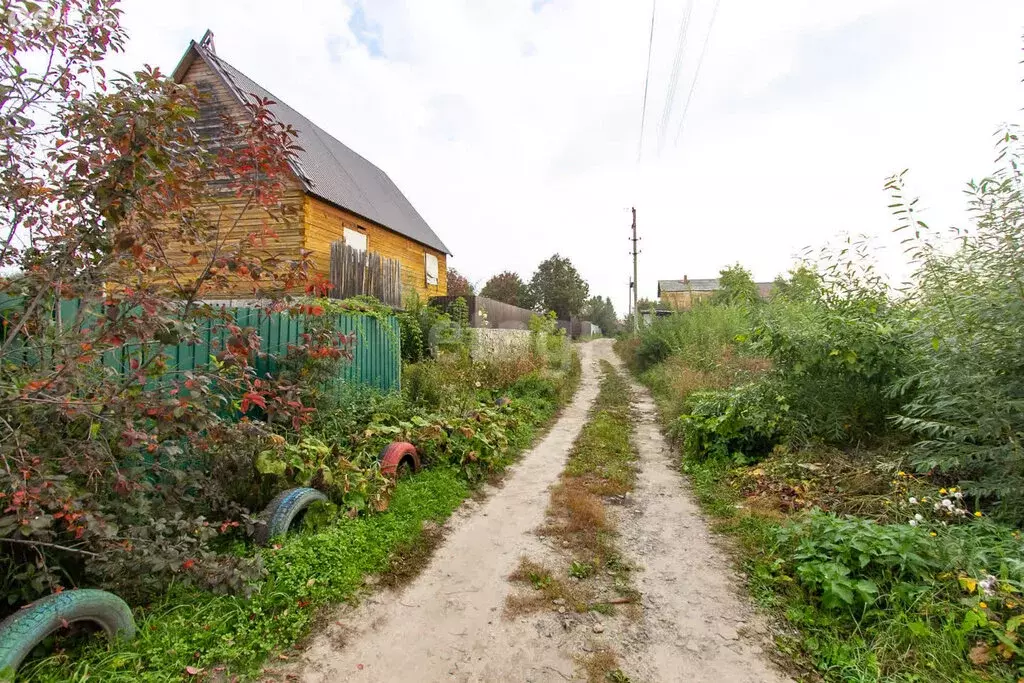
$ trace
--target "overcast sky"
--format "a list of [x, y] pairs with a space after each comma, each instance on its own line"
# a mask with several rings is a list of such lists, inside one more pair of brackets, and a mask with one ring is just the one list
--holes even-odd
[[[873, 234], [894, 245], [883, 184], [888, 175], [909, 167], [911, 191], [923, 197], [924, 218], [936, 227], [963, 223], [962, 185], [992, 169], [993, 133], [1001, 123], [1020, 120], [1024, 2], [1013, 0], [721, 0], [696, 87], [692, 83], [717, 0], [675, 0], [658, 0], [642, 157], [638, 155], [651, 8], [648, 0], [216, 0], [125, 0], [125, 23], [132, 39], [117, 65], [133, 68], [145, 62], [171, 71], [190, 41], [212, 28], [218, 54], [387, 172], [454, 253], [449, 263], [481, 286], [490, 275], [510, 268], [528, 278], [539, 261], [556, 252], [571, 258], [597, 294], [610, 295], [622, 314], [630, 278], [629, 206], [636, 206], [641, 237], [640, 295], [654, 298], [658, 279], [714, 277], [722, 266], [739, 261], [765, 281], [786, 270], [803, 247], [823, 245], [844, 232]], [[898, 248], [891, 247], [881, 263], [899, 274]]]

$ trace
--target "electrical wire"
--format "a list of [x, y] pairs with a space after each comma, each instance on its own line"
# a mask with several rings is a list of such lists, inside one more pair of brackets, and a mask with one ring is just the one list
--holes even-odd
[[721, 2], [721, 0], [716, 0], [707, 32], [698, 61], [694, 75], [680, 121], [674, 141], [672, 146], [677, 146], [684, 128], [686, 118], [695, 90], [701, 70], [707, 51], [711, 35]]
[[667, 94], [658, 136], [658, 153], [662, 150], [673, 107], [681, 69], [683, 56], [684, 56], [694, 1], [689, 0], [680, 27], [676, 43], [676, 49], [669, 81]]
[[645, 80], [642, 109], [640, 129], [638, 145], [638, 154], [637, 161], [639, 162], [642, 156], [644, 128], [645, 127], [646, 111], [650, 73], [652, 51], [656, 9], [656, 0], [652, 0], [652, 9], [650, 29], [647, 66]]

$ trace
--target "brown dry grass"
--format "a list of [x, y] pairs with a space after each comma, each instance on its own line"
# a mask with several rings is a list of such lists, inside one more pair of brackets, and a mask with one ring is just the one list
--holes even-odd
[[516, 569], [508, 577], [510, 581], [527, 584], [533, 588], [530, 592], [522, 594], [513, 594], [506, 597], [505, 614], [511, 617], [552, 608], [552, 602], [557, 599], [563, 599], [566, 603], [565, 608], [580, 612], [588, 611], [593, 599], [593, 592], [590, 587], [583, 584], [564, 581], [556, 577], [554, 572], [547, 566], [523, 557]]
[[588, 655], [577, 658], [579, 664], [586, 674], [588, 683], [607, 683], [609, 676], [612, 672], [619, 671], [619, 667], [617, 655], [611, 650], [606, 649], [604, 650], [596, 651]]
[[[629, 440], [633, 417], [628, 386], [610, 365], [603, 363], [605, 376], [593, 411], [575, 443], [565, 472], [552, 492], [546, 521], [537, 533], [555, 541], [554, 546], [559, 553], [557, 570], [524, 557], [509, 578], [512, 582], [529, 585], [529, 589], [507, 596], [504, 613], [507, 617], [560, 608], [552, 601], [563, 599], [566, 610], [613, 614], [618, 607], [625, 607], [630, 618], [639, 616], [638, 594], [628, 583], [629, 566], [621, 562], [615, 547], [616, 531], [605, 500], [606, 496], [617, 496], [632, 490], [635, 477], [633, 466], [636, 454]], [[614, 654], [602, 651], [579, 661], [590, 680], [603, 681], [609, 672], [618, 671]]]

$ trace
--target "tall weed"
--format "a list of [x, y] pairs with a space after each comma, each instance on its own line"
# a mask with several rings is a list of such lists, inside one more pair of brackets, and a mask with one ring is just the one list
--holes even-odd
[[[917, 286], [911, 298], [917, 324], [909, 338], [913, 356], [912, 370], [896, 384], [893, 392], [905, 402], [894, 423], [917, 439], [912, 455], [918, 471], [937, 471], [956, 478], [978, 499], [991, 503], [1000, 515], [1017, 523], [1024, 522], [1024, 185], [1020, 169], [1023, 148], [1014, 129], [1008, 129], [1002, 139], [1003, 166], [993, 176], [969, 185], [969, 206], [976, 229], [956, 234], [958, 248], [950, 254], [944, 243], [928, 240], [908, 209], [903, 229], [914, 232]], [[902, 200], [902, 177], [895, 177], [889, 185], [897, 200]]]

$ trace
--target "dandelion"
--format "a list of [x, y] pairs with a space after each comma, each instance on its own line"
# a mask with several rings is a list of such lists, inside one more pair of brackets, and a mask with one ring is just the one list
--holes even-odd
[[994, 591], [997, 582], [997, 578], [989, 573], [983, 580], [978, 582], [978, 586], [981, 592], [986, 595], [991, 595]]
[[952, 501], [948, 499], [943, 499], [940, 504], [940, 505], [945, 508], [950, 509], [954, 506], [953, 505]]
[[982, 601], [981, 603], [980, 601], [978, 606], [982, 609], [987, 609], [987, 603], [986, 603]]
[[955, 487], [952, 487], [949, 489], [949, 493], [954, 494], [959, 490]]
[[1006, 606], [1011, 609], [1015, 608], [1017, 605], [1015, 601], [1011, 600], [1007, 600], [1006, 602]]
[[937, 533], [935, 532], [930, 532], [929, 536], [930, 535], [932, 537], [936, 537], [937, 535]]
[[476, 381], [475, 383], [475, 387], [478, 388], [482, 387], [481, 386], [481, 382], [480, 381]]
[[901, 477], [905, 477], [906, 475], [907, 474], [903, 471], [899, 471], [897, 474], [897, 476]]
[[915, 505], [919, 502], [918, 501], [916, 497], [910, 497], [908, 501], [910, 505]]
[[983, 516], [981, 511], [975, 511], [974, 516], [978, 518], [982, 517]]
[[918, 525], [918, 521], [916, 519], [912, 519], [909, 521], [909, 525], [912, 526], [916, 526]]
[[945, 488], [940, 488], [939, 493], [943, 495], [947, 494], [947, 489]]
[[923, 516], [920, 514], [915, 514], [913, 518], [917, 521], [923, 521]]
[[959, 500], [963, 500], [963, 493], [958, 491], [953, 494], [956, 499]]

